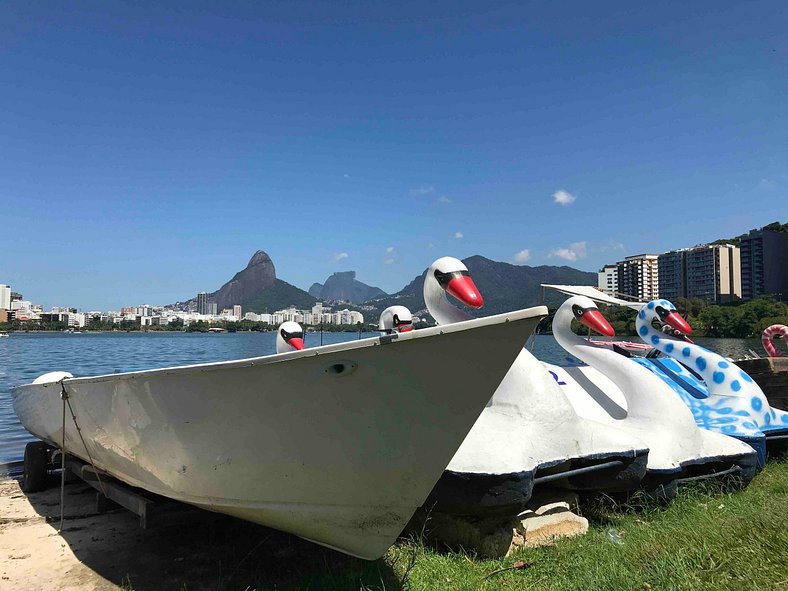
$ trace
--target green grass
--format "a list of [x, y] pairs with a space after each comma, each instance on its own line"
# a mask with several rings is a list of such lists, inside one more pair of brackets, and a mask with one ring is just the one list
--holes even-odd
[[[414, 591], [443, 589], [472, 590], [606, 591], [643, 589], [666, 590], [765, 590], [788, 591], [788, 463], [771, 463], [744, 491], [724, 492], [702, 485], [682, 489], [677, 499], [667, 506], [650, 505], [639, 510], [613, 509], [602, 504], [583, 508], [592, 525], [586, 536], [558, 541], [554, 546], [538, 549], [521, 550], [509, 558], [497, 560], [481, 560], [467, 554], [435, 551], [416, 541], [400, 542], [380, 561], [366, 565], [352, 560], [345, 566], [347, 570], [321, 574], [313, 573], [289, 585], [257, 588], [300, 589], [408, 589]], [[607, 533], [613, 528], [618, 533], [624, 544], [613, 543]], [[527, 562], [530, 566], [516, 570], [510, 568], [516, 561]]]
[[[744, 491], [724, 492], [705, 485], [680, 490], [679, 497], [667, 506], [647, 505], [636, 510], [596, 503], [582, 507], [591, 524], [587, 536], [557, 541], [553, 546], [537, 549], [521, 550], [507, 559], [483, 560], [468, 554], [431, 549], [418, 540], [401, 540], [381, 560], [369, 562], [351, 558], [281, 533], [240, 522], [213, 529], [200, 542], [195, 565], [210, 565], [210, 570], [199, 574], [199, 568], [187, 568], [174, 576], [175, 589], [261, 590], [347, 590], [391, 591], [454, 590], [581, 591], [654, 590], [731, 590], [788, 591], [788, 463], [770, 463]], [[608, 535], [614, 528], [623, 543], [615, 544]], [[124, 589], [143, 589], [130, 580]], [[517, 561], [527, 563], [526, 568], [511, 569]]]
[[[519, 551], [512, 557], [500, 560], [477, 560], [466, 555], [431, 551], [414, 542], [399, 544], [390, 550], [385, 559], [396, 568], [409, 553], [416, 557], [405, 584], [412, 590], [443, 589], [516, 589], [604, 591], [641, 589], [678, 590], [788, 590], [788, 463], [773, 463], [760, 473], [747, 489], [729, 494], [700, 486], [682, 490], [678, 498], [666, 507], [650, 506], [638, 511], [613, 511], [602, 506], [591, 508], [589, 518], [591, 525], [587, 536], [559, 541], [552, 547]], [[532, 564], [522, 570], [506, 570], [485, 578], [494, 571], [511, 566], [516, 560]], [[619, 545], [610, 541], [608, 534], [614, 528], [624, 542]]]

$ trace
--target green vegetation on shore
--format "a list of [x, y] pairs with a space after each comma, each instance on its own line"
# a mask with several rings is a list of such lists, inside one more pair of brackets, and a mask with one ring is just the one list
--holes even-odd
[[[103, 322], [96, 320], [88, 322], [85, 327], [77, 329], [84, 332], [209, 332], [209, 328], [220, 328], [230, 332], [267, 332], [276, 330], [278, 326], [262, 322], [256, 322], [245, 320], [238, 322], [228, 322], [224, 321], [209, 323], [202, 321], [191, 322], [189, 326], [184, 326], [183, 320], [175, 319], [168, 324], [143, 326], [137, 322], [126, 320], [119, 323]], [[47, 322], [33, 321], [19, 322], [15, 321], [7, 323], [0, 323], [0, 332], [22, 331], [37, 332], [60, 332], [68, 330], [67, 324], [62, 322]], [[360, 328], [364, 330], [372, 330], [376, 328], [368, 325], [348, 324], [325, 324], [320, 327], [312, 327], [315, 331], [332, 332], [358, 332]]]
[[[764, 328], [773, 324], [788, 324], [788, 304], [778, 301], [769, 295], [748, 302], [719, 305], [714, 305], [697, 298], [689, 299], [679, 298], [674, 303], [679, 311], [692, 327], [694, 336], [729, 338], [740, 338], [759, 337]], [[245, 320], [238, 322], [217, 322], [209, 325], [201, 321], [184, 328], [183, 320], [177, 319], [168, 324], [142, 327], [137, 322], [125, 320], [117, 324], [92, 319], [81, 331], [172, 331], [207, 332], [209, 327], [223, 328], [229, 332], [276, 330], [276, 326], [265, 323]], [[600, 309], [619, 336], [636, 336], [635, 323], [636, 312], [626, 307], [601, 305]], [[64, 323], [33, 321], [23, 322], [0, 323], [0, 331], [63, 331], [69, 327]], [[344, 325], [326, 324], [321, 328], [325, 332], [354, 332], [359, 330], [358, 325]], [[550, 321], [544, 321], [539, 332], [550, 332]], [[575, 329], [583, 334], [586, 330], [575, 323]], [[428, 324], [420, 323], [416, 328], [422, 328]]]
[[[680, 298], [673, 302], [676, 307], [693, 329], [693, 335], [697, 336], [731, 338], [740, 338], [759, 337], [763, 329], [773, 324], [788, 324], [788, 304], [776, 300], [768, 295], [748, 302], [722, 305], [712, 305], [698, 298], [688, 299]], [[636, 311], [618, 306], [599, 306], [601, 310], [619, 336], [636, 336], [635, 323]]]
[[[222, 328], [229, 332], [265, 332], [277, 330], [278, 326], [269, 324], [264, 322], [256, 322], [247, 320], [243, 320], [239, 322], [229, 322], [207, 323], [203, 321], [198, 321], [190, 323], [185, 329], [186, 332], [208, 332], [210, 328]], [[320, 327], [305, 327], [314, 329], [315, 333], [321, 331], [325, 332], [358, 332], [360, 328], [367, 331], [369, 327], [347, 324], [325, 324]], [[164, 330], [174, 330], [169, 327]]]

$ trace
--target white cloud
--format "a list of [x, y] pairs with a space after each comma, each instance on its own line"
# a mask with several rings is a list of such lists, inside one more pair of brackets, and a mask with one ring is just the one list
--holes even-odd
[[348, 178], [351, 176], [348, 174], [343, 174], [343, 178]]
[[384, 264], [389, 265], [390, 265], [396, 262], [396, 259], [392, 257], [393, 258], [388, 258], [384, 260]]
[[765, 178], [762, 178], [759, 183], [759, 188], [767, 190], [771, 190], [776, 188], [776, 184], [775, 182]]
[[334, 261], [337, 262], [344, 260], [342, 259], [347, 259], [349, 256], [347, 252], [342, 252], [334, 255]]
[[437, 200], [438, 203], [447, 204], [452, 203], [451, 199], [444, 195], [441, 195]]
[[594, 249], [595, 250], [602, 253], [610, 251], [624, 251], [625, 247], [622, 242], [612, 241], [596, 246]]
[[576, 196], [564, 190], [557, 190], [553, 195], [554, 202], [563, 206], [567, 206], [571, 204], [576, 200]]
[[513, 258], [514, 262], [522, 264], [530, 260], [531, 256], [529, 249], [523, 249], [515, 254]]
[[390, 246], [386, 248], [386, 253], [393, 253], [395, 249], [395, 247], [394, 246]]
[[555, 249], [550, 252], [549, 256], [552, 257], [562, 258], [568, 261], [574, 261], [585, 258], [587, 255], [587, 246], [585, 241], [571, 243], [568, 247]]
[[435, 188], [432, 186], [422, 186], [414, 188], [409, 191], [410, 195], [415, 196], [422, 196], [430, 194], [434, 192]]
[[457, 231], [456, 233], [455, 231], [454, 238], [457, 239], [462, 239], [464, 236], [462, 232]]
[[427, 249], [434, 249], [435, 247], [435, 245], [431, 242], [427, 244]]

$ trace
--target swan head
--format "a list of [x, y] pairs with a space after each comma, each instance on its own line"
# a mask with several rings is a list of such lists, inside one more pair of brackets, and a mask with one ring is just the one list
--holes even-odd
[[567, 307], [571, 310], [572, 314], [577, 321], [589, 328], [603, 335], [611, 337], [615, 335], [615, 331], [599, 310], [595, 303], [590, 298], [583, 296], [575, 296], [570, 298], [562, 304], [561, 308]]
[[404, 306], [392, 306], [387, 308], [381, 313], [379, 323], [379, 331], [387, 334], [413, 331], [413, 326], [412, 315], [409, 309]]
[[292, 321], [288, 321], [280, 324], [277, 335], [277, 353], [281, 353], [304, 349], [305, 347], [303, 338], [304, 334], [302, 327], [297, 323]]
[[434, 262], [427, 271], [427, 279], [434, 279], [443, 290], [453, 296], [465, 305], [477, 309], [482, 307], [484, 303], [481, 295], [470, 275], [468, 269], [462, 261], [453, 257], [442, 257]]
[[667, 300], [661, 299], [653, 300], [646, 305], [646, 308], [653, 310], [653, 311], [661, 322], [685, 334], [692, 334], [692, 329], [685, 319], [681, 316], [672, 303]]

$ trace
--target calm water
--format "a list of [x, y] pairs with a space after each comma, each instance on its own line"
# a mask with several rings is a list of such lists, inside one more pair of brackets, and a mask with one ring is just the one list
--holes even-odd
[[[0, 338], [0, 464], [21, 459], [24, 445], [33, 438], [19, 424], [11, 405], [10, 388], [30, 382], [38, 376], [49, 371], [66, 370], [77, 376], [96, 375], [117, 372], [149, 369], [188, 364], [246, 358], [275, 353], [275, 333], [234, 333], [212, 334], [182, 333], [34, 334], [16, 333], [7, 338]], [[732, 358], [743, 357], [749, 348], [760, 352], [760, 341], [756, 339], [695, 339], [699, 344]], [[567, 355], [551, 336], [536, 336], [532, 351], [542, 360], [559, 364], [566, 362]], [[358, 339], [358, 333], [323, 333], [323, 343], [328, 344]], [[320, 344], [320, 334], [306, 334], [306, 345], [311, 348]], [[363, 333], [362, 338], [377, 336], [372, 333]]]

